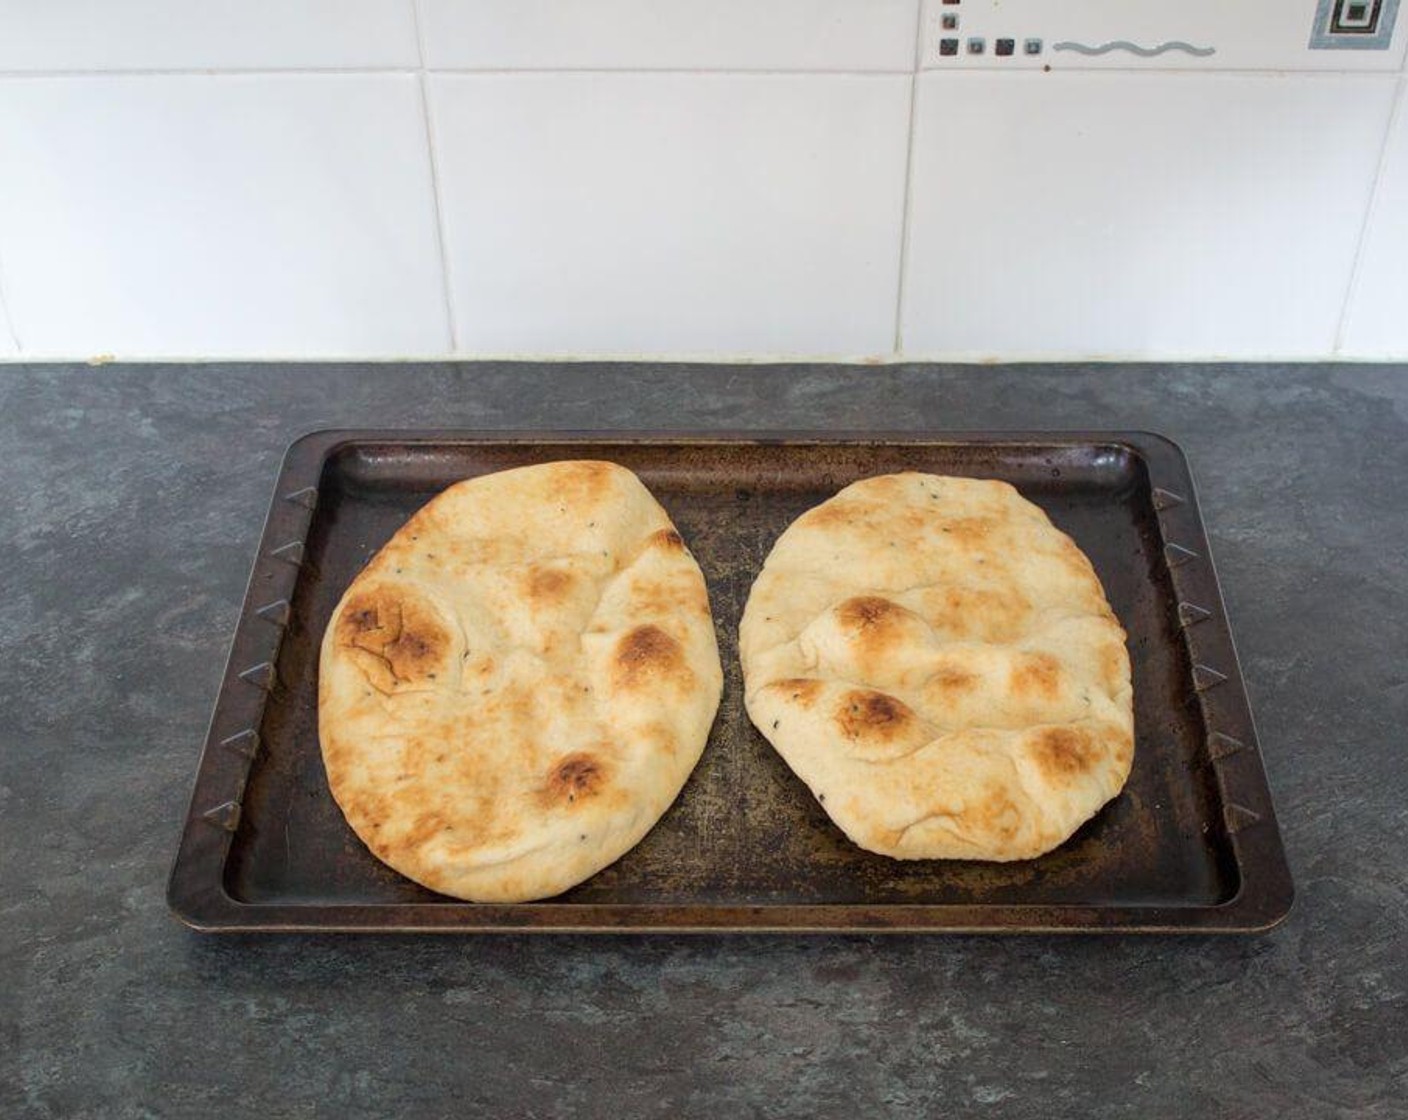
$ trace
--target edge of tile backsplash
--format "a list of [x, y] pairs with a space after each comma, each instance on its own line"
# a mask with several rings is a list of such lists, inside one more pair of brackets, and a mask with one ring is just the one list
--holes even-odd
[[768, 366], [798, 364], [850, 365], [860, 370], [910, 364], [952, 364], [982, 369], [1019, 365], [1104, 365], [1115, 366], [1153, 364], [1204, 365], [1351, 363], [1368, 364], [1405, 360], [1402, 356], [1379, 354], [1315, 354], [1275, 351], [1235, 353], [1126, 352], [1119, 353], [1051, 352], [1013, 352], [1000, 355], [955, 351], [874, 355], [795, 352], [759, 353], [707, 352], [646, 352], [540, 353], [438, 352], [387, 354], [322, 352], [314, 353], [201, 353], [197, 354], [135, 353], [91, 355], [54, 352], [19, 354], [0, 353], [0, 367], [50, 363], [85, 365], [98, 369], [110, 365], [342, 365], [465, 364], [578, 365], [603, 364]]
[[917, 6], [913, 63], [915, 72], [910, 76], [906, 146], [903, 173], [902, 211], [901, 216], [893, 342], [893, 354], [903, 355], [905, 293], [911, 241], [910, 234], [913, 195], [915, 135], [919, 93], [919, 79], [922, 60], [922, 39], [927, 3], [923, 0], [919, 0]]
[[1352, 306], [1363, 282], [1363, 267], [1368, 241], [1374, 220], [1382, 204], [1385, 177], [1394, 133], [1400, 119], [1408, 115], [1408, 72], [1399, 77], [1395, 94], [1381, 141], [1372, 184], [1357, 240], [1354, 259], [1339, 316], [1333, 346], [1333, 355], [1342, 357]]
[[[19, 337], [15, 329], [6, 298], [6, 286], [3, 254], [0, 254], [0, 361], [21, 357], [23, 350]], [[13, 350], [13, 354], [7, 353], [3, 346], [6, 342]]]
[[434, 212], [435, 246], [441, 277], [441, 293], [450, 339], [451, 352], [459, 352], [459, 329], [449, 281], [449, 263], [446, 245], [446, 233], [440, 181], [439, 162], [429, 99], [426, 65], [426, 48], [420, 0], [411, 0], [411, 11], [419, 63], [417, 78], [418, 97], [427, 152]]
[[[913, 361], [940, 361], [990, 365], [1041, 362], [1121, 362], [1158, 360], [1205, 363], [1255, 361], [1380, 360], [1384, 355], [1344, 353], [1346, 325], [1353, 298], [1364, 281], [1361, 268], [1373, 218], [1379, 206], [1386, 157], [1394, 123], [1408, 108], [1408, 61], [1396, 71], [1378, 72], [1381, 77], [1397, 81], [1393, 107], [1386, 125], [1331, 349], [1325, 353], [1285, 352], [1185, 354], [1164, 350], [1121, 353], [1064, 351], [991, 353], [905, 349], [903, 317], [915, 169], [916, 102], [921, 78], [991, 75], [992, 69], [969, 69], [941, 72], [925, 64], [923, 46], [927, 0], [915, 0], [914, 41], [910, 68], [863, 69], [787, 66], [733, 68], [625, 65], [581, 67], [428, 65], [422, 0], [408, 0], [415, 23], [417, 66], [243, 66], [154, 69], [0, 70], [0, 83], [89, 77], [130, 78], [187, 75], [213, 78], [270, 75], [415, 75], [430, 168], [441, 291], [450, 332], [450, 350], [418, 354], [215, 352], [187, 355], [157, 353], [101, 355], [56, 351], [25, 351], [7, 301], [4, 246], [0, 243], [0, 364], [58, 360], [103, 364], [114, 360], [148, 362], [391, 362], [444, 360], [679, 363], [708, 362], [755, 365], [803, 361], [839, 362], [878, 366]], [[710, 352], [528, 352], [490, 353], [463, 349], [449, 278], [451, 266], [446, 244], [434, 122], [427, 85], [428, 75], [495, 76], [596, 73], [617, 75], [654, 74], [838, 76], [847, 74], [909, 76], [910, 87], [899, 250], [899, 275], [892, 350], [878, 354]], [[1289, 76], [1330, 80], [1352, 74], [1364, 76], [1363, 69], [1294, 70], [1210, 67], [1203, 71], [1161, 65], [1155, 59], [1136, 66], [1098, 68], [1112, 79], [1137, 73], [1185, 76], [1191, 82], [1218, 76], [1245, 75], [1269, 80]], [[1062, 76], [1079, 72], [1076, 67], [1062, 66]], [[1040, 73], [1027, 72], [1031, 80], [1040, 80]]]

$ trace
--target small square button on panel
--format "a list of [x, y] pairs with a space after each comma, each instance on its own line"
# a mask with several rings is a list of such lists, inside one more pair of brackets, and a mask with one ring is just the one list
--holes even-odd
[[946, 30], [956, 30], [959, 25], [959, 17], [957, 13], [944, 13], [941, 18], [942, 28]]
[[1031, 56], [1040, 55], [1043, 48], [1042, 40], [1038, 38], [1029, 38], [1024, 41], [1024, 53]]
[[1015, 44], [1014, 40], [1009, 38], [995, 40], [995, 54], [1004, 57], [1013, 55]]
[[1372, 3], [1365, 0], [1343, 0], [1338, 4], [1332, 24], [1332, 31], [1339, 33], [1364, 33], [1371, 34], [1375, 31], [1378, 3]]
[[941, 56], [955, 56], [958, 52], [959, 43], [957, 39], [947, 38], [941, 40], [939, 46], [939, 52]]
[[967, 50], [970, 55], [980, 55], [984, 54], [986, 46], [985, 39], [978, 37], [974, 37], [967, 40]]

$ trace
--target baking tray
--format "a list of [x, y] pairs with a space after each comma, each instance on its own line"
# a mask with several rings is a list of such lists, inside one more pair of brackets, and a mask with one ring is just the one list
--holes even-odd
[[[167, 896], [176, 915], [201, 930], [553, 931], [1260, 931], [1285, 917], [1292, 889], [1251, 717], [1185, 457], [1171, 441], [1145, 432], [803, 435], [703, 435], [326, 431], [299, 439], [284, 460], [203, 753]], [[709, 584], [725, 674], [723, 702], [698, 767], [658, 826], [621, 860], [561, 897], [528, 904], [471, 904], [440, 896], [399, 876], [374, 858], [346, 825], [327, 788], [315, 725], [319, 639], [338, 599], [360, 568], [419, 506], [455, 480], [564, 457], [613, 459], [637, 472], [670, 513], [697, 558]], [[1134, 676], [1136, 751], [1127, 789], [1056, 852], [1027, 862], [891, 861], [851, 845], [745, 716], [736, 627], [753, 579], [779, 533], [794, 517], [858, 478], [902, 470], [1006, 479], [1046, 511], [1090, 557], [1129, 636]]]

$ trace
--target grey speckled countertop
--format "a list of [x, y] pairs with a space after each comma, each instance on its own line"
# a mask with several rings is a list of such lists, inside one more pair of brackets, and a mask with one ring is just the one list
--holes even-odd
[[[0, 696], [0, 1116], [76, 1117], [852, 1115], [1054, 1117], [1406, 1117], [1408, 1092], [1408, 366], [756, 367], [483, 364], [228, 366], [0, 366]], [[279, 459], [294, 436], [320, 426], [506, 427], [1149, 428], [1180, 441], [1192, 461], [1299, 893], [1294, 914], [1262, 938], [701, 937], [588, 938], [215, 937], [192, 934], [167, 915], [163, 892], [196, 761]]]

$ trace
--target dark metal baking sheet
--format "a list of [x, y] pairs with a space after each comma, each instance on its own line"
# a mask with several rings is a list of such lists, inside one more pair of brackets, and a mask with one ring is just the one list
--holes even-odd
[[[285, 458], [206, 743], [169, 889], [170, 906], [187, 924], [205, 930], [553, 931], [1258, 931], [1276, 924], [1291, 907], [1292, 889], [1250, 713], [1185, 458], [1172, 442], [1147, 433], [988, 433], [928, 435], [652, 435], [319, 432], [295, 442]], [[357, 571], [421, 504], [454, 481], [510, 467], [564, 458], [606, 458], [636, 470], [670, 513], [707, 575], [725, 672], [724, 700], [701, 761], [676, 802], [644, 841], [615, 864], [553, 901], [511, 905], [471, 905], [424, 890], [376, 861], [345, 824], [326, 787], [316, 730], [317, 651], [330, 612]], [[888, 860], [851, 846], [746, 717], [737, 656], [736, 627], [752, 581], [777, 535], [795, 516], [857, 478], [905, 469], [1006, 479], [1047, 511], [1090, 557], [1131, 640], [1137, 748], [1127, 789], [1061, 848], [1037, 860], [1010, 864]]]

